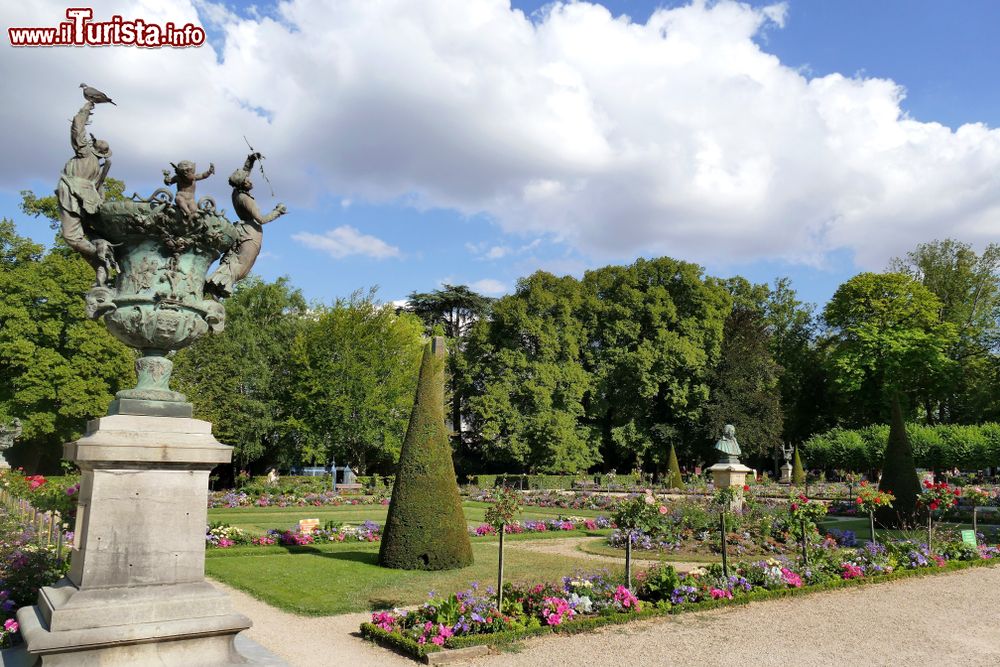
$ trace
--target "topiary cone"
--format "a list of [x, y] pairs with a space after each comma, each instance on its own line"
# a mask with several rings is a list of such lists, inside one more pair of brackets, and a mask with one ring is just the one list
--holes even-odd
[[792, 485], [804, 485], [806, 481], [806, 476], [797, 447], [796, 447], [794, 451], [792, 478]]
[[667, 488], [678, 489], [683, 487], [683, 481], [674, 445], [672, 444], [670, 449], [668, 467], [669, 467], [669, 471], [667, 479]]
[[917, 498], [921, 492], [920, 482], [916, 470], [915, 461], [905, 428], [898, 397], [894, 396], [892, 400], [892, 417], [887, 447], [885, 453], [879, 490], [891, 492], [895, 497], [892, 508], [882, 508], [875, 516], [880, 523], [890, 527], [911, 524], [915, 518]]
[[385, 567], [400, 569], [441, 570], [464, 567], [474, 563], [452, 459], [452, 452], [444, 417], [444, 337], [435, 337], [424, 349], [415, 400], [401, 452], [379, 554], [379, 564]]

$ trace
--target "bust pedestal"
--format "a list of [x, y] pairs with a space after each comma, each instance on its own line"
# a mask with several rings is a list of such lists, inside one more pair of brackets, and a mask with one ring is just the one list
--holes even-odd
[[69, 574], [53, 586], [40, 589], [37, 606], [21, 608], [17, 616], [29, 656], [46, 665], [213, 665], [246, 664], [233, 645], [237, 634], [251, 625], [250, 619], [233, 611], [228, 596], [204, 580], [205, 530], [207, 515], [208, 474], [215, 465], [231, 461], [232, 449], [214, 440], [209, 422], [182, 417], [118, 413], [89, 422], [85, 437], [64, 446], [64, 457], [75, 461], [82, 470], [79, 504]]
[[737, 510], [742, 507], [743, 497], [743, 488], [746, 482], [746, 475], [752, 472], [750, 468], [738, 462], [733, 463], [725, 462], [719, 462], [707, 469], [712, 473], [713, 483], [716, 489], [720, 489], [732, 487], [735, 489], [735, 495], [730, 507], [731, 510]]
[[780, 482], [786, 484], [790, 484], [792, 481], [792, 472], [793, 468], [790, 463], [786, 462], [780, 467], [781, 475]]

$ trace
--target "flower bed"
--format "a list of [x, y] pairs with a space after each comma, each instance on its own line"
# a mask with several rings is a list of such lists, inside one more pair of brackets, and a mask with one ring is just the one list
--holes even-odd
[[857, 549], [838, 549], [806, 567], [784, 558], [738, 563], [726, 577], [718, 564], [682, 575], [666, 563], [640, 575], [634, 592], [600, 574], [565, 577], [561, 585], [541, 584], [524, 587], [505, 585], [502, 612], [496, 608], [494, 591], [475, 587], [444, 598], [431, 594], [427, 603], [415, 609], [375, 612], [370, 623], [361, 624], [361, 635], [419, 659], [434, 651], [478, 645], [500, 645], [547, 632], [583, 632], [600, 626], [664, 614], [679, 613], [834, 588], [885, 581], [1000, 562], [1000, 549], [994, 547], [973, 548], [952, 542], [929, 558], [925, 546], [907, 541], [884, 544], [870, 544]]
[[6, 648], [19, 641], [18, 628], [14, 615], [19, 607], [36, 603], [39, 588], [53, 584], [63, 576], [68, 568], [68, 562], [60, 558], [55, 547], [38, 544], [31, 527], [25, 522], [0, 510], [0, 621], [0, 648]]
[[346, 497], [330, 490], [319, 492], [298, 493], [293, 491], [286, 492], [270, 491], [258, 493], [228, 490], [210, 492], [208, 500], [208, 508], [267, 507], [291, 507], [359, 505], [389, 505], [389, 499], [383, 496], [356, 496]]
[[[513, 534], [585, 530], [599, 530], [612, 528], [613, 524], [607, 517], [601, 516], [595, 518], [570, 516], [562, 519], [536, 520], [513, 521], [505, 525], [504, 530], [505, 534]], [[497, 529], [486, 522], [474, 528], [469, 529], [470, 535], [477, 536], [497, 535]]]
[[382, 526], [376, 522], [366, 521], [359, 525], [337, 524], [331, 522], [322, 528], [317, 528], [307, 532], [288, 529], [270, 529], [264, 536], [255, 536], [242, 529], [223, 523], [215, 523], [206, 530], [206, 548], [228, 548], [238, 546], [304, 546], [313, 544], [347, 542], [378, 542], [381, 538]]

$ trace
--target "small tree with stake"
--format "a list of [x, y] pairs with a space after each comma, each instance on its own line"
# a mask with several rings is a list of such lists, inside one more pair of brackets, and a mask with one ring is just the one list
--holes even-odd
[[857, 509], [861, 512], [868, 514], [870, 524], [871, 542], [876, 542], [874, 515], [877, 510], [884, 509], [891, 509], [893, 500], [896, 498], [892, 493], [881, 491], [875, 487], [869, 485], [867, 481], [861, 481], [856, 500]]
[[932, 538], [933, 534], [933, 521], [934, 513], [938, 511], [942, 513], [957, 504], [962, 490], [958, 487], [953, 487], [946, 482], [934, 483], [926, 479], [923, 484], [924, 490], [917, 500], [918, 506], [927, 511], [927, 526], [928, 552], [933, 554]]
[[731, 507], [738, 497], [737, 492], [735, 487], [724, 487], [717, 490], [713, 497], [713, 503], [717, 504], [720, 508], [720, 526], [721, 548], [723, 571], [724, 576], [728, 578], [729, 574], [728, 562], [727, 545], [726, 511]]
[[827, 512], [827, 506], [819, 501], [811, 500], [803, 494], [791, 499], [789, 507], [789, 515], [791, 527], [790, 533], [801, 539], [801, 544], [803, 564], [808, 566], [808, 536], [814, 532], [818, 532], [818, 522]]
[[504, 537], [506, 526], [511, 525], [516, 519], [521, 510], [519, 493], [511, 488], [504, 486], [497, 491], [494, 503], [488, 508], [485, 514], [485, 521], [498, 532], [499, 540], [499, 545], [497, 589], [497, 608], [502, 614], [503, 590], [504, 550]]
[[636, 533], [644, 533], [648, 535], [653, 535], [659, 532], [662, 519], [668, 510], [665, 505], [659, 505], [651, 491], [647, 489], [644, 495], [634, 497], [620, 504], [613, 515], [612, 519], [616, 527], [624, 534], [626, 547], [625, 571], [626, 587], [631, 590], [631, 560], [632, 542]]

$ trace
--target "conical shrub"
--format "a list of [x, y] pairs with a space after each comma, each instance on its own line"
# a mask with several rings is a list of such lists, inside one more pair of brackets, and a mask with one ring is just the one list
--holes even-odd
[[444, 337], [436, 337], [425, 348], [421, 365], [415, 401], [401, 452], [379, 554], [380, 566], [399, 569], [442, 570], [464, 567], [473, 564], [473, 557], [455, 474], [451, 448], [444, 418]]
[[804, 485], [806, 482], [806, 476], [799, 453], [797, 446], [794, 452], [792, 476], [792, 484], [797, 485]]
[[683, 480], [679, 464], [674, 445], [671, 445], [668, 464], [669, 468], [666, 484], [668, 488], [679, 489], [683, 487]]
[[881, 523], [890, 527], [909, 525], [914, 521], [917, 505], [917, 499], [921, 492], [920, 482], [917, 473], [912, 449], [906, 432], [898, 397], [892, 397], [892, 417], [879, 490], [891, 492], [895, 497], [892, 508], [884, 508], [876, 514], [876, 519]]

